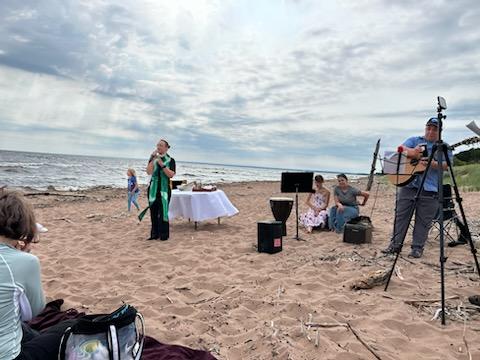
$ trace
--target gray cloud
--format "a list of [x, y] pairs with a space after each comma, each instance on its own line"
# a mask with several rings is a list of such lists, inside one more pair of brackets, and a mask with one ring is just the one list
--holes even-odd
[[[412, 132], [421, 131], [425, 117], [433, 112], [436, 95], [444, 95], [449, 103], [448, 116], [451, 138], [459, 138], [469, 133], [461, 123], [479, 116], [480, 50], [480, 31], [475, 21], [480, 13], [480, 3], [473, 1], [431, 3], [426, 1], [365, 1], [324, 4], [312, 1], [265, 2], [245, 4], [232, 1], [187, 2], [179, 4], [169, 2], [147, 3], [126, 0], [121, 2], [29, 1], [18, 2], [6, 0], [0, 3], [0, 72], [8, 75], [0, 85], [0, 125], [13, 131], [20, 121], [24, 134], [38, 130], [37, 123], [49, 119], [51, 126], [41, 131], [76, 138], [80, 147], [84, 135], [96, 139], [79, 131], [89, 120], [94, 131], [108, 131], [100, 138], [106, 152], [113, 152], [123, 144], [148, 150], [157, 136], [163, 134], [181, 146], [183, 160], [196, 159], [199, 155], [241, 163], [287, 162], [311, 167], [330, 166], [343, 162], [347, 167], [368, 168], [371, 148], [379, 136], [394, 147]], [[22, 78], [13, 89], [6, 79], [16, 79], [20, 73]], [[285, 153], [288, 148], [288, 159], [279, 160]]]

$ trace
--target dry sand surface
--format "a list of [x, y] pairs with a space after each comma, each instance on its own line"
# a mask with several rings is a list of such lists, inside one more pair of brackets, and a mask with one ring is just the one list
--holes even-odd
[[[432, 319], [441, 302], [407, 303], [408, 300], [434, 300], [440, 297], [439, 247], [433, 231], [421, 260], [407, 258], [411, 240], [409, 235], [396, 267], [400, 275], [394, 275], [386, 293], [382, 285], [366, 290], [350, 290], [352, 281], [371, 271], [390, 268], [393, 260], [379, 251], [387, 246], [392, 227], [395, 187], [384, 183], [374, 183], [369, 202], [360, 212], [371, 217], [374, 225], [373, 243], [357, 245], [343, 243], [341, 235], [329, 232], [299, 233], [306, 241], [292, 240], [295, 230], [294, 210], [287, 223], [288, 235], [283, 240], [283, 251], [273, 255], [256, 252], [257, 221], [272, 219], [268, 198], [280, 195], [279, 182], [231, 183], [220, 187], [239, 210], [239, 215], [222, 220], [220, 225], [214, 220], [201, 222], [196, 232], [192, 223], [178, 219], [171, 222], [170, 241], [146, 241], [150, 227], [149, 216], [139, 225], [135, 215], [126, 213], [126, 191], [118, 189], [96, 189], [91, 191], [65, 194], [76, 196], [28, 195], [36, 210], [37, 220], [49, 229], [32, 250], [41, 260], [44, 289], [49, 300], [63, 297], [66, 309], [71, 307], [91, 313], [111, 312], [124, 301], [135, 305], [146, 318], [147, 334], [163, 342], [209, 350], [219, 359], [339, 359], [385, 359], [470, 359], [480, 359], [480, 312], [466, 299], [469, 295], [480, 294], [479, 277], [474, 271], [473, 257], [468, 247], [447, 248], [446, 277], [446, 294], [449, 313], [446, 326]], [[480, 193], [464, 193], [464, 205], [468, 220], [478, 219], [480, 206]], [[301, 321], [322, 324], [348, 324], [352, 327], [339, 326], [302, 329]], [[300, 211], [305, 211], [305, 194], [300, 194]], [[145, 190], [140, 197], [141, 204], [146, 205]], [[365, 181], [352, 184], [364, 190]], [[478, 227], [471, 232], [478, 234]]]

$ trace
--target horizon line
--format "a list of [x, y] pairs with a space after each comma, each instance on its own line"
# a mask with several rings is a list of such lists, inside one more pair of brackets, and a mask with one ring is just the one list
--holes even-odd
[[[235, 167], [250, 168], [262, 169], [277, 170], [299, 171], [300, 172], [307, 171], [325, 173], [332, 174], [337, 173], [340, 171], [329, 170], [307, 169], [290, 168], [270, 167], [266, 166], [246, 165], [235, 164], [213, 163], [196, 161], [184, 160], [177, 160], [178, 162], [196, 164], [215, 165]], [[142, 161], [145, 159], [135, 158], [122, 157], [110, 156], [90, 155], [78, 154], [70, 154], [54, 152], [45, 152], [23, 151], [16, 150], [0, 149], [0, 151], [11, 152], [23, 153], [42, 154], [53, 155], [76, 156], [87, 157], [100, 158], [117, 159], [121, 159]], [[370, 173], [356, 172], [346, 171], [344, 172], [350, 175], [367, 175]]]

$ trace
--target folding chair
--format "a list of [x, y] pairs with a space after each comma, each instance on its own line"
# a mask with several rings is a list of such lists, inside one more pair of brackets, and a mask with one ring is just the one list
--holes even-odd
[[[450, 184], [443, 184], [443, 192], [444, 196], [443, 207], [444, 232], [445, 240], [449, 240], [449, 243], [462, 242], [467, 242], [466, 238], [465, 233], [466, 228], [462, 221], [455, 211], [455, 206], [452, 195], [452, 190]], [[435, 242], [439, 238], [440, 234], [439, 232], [440, 228], [439, 222], [440, 208], [432, 223], [432, 229], [436, 229], [438, 233], [434, 239]]]

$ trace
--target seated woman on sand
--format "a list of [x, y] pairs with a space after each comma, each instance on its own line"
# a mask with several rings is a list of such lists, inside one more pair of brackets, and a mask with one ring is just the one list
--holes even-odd
[[314, 227], [319, 227], [324, 228], [327, 224], [327, 217], [328, 213], [326, 209], [327, 209], [330, 197], [330, 193], [327, 189], [323, 187], [324, 180], [321, 175], [315, 175], [315, 186], [314, 193], [310, 193], [306, 199], [306, 203], [309, 208], [306, 213], [301, 214], [299, 219], [301, 224], [303, 225], [308, 233], [311, 233]]
[[72, 321], [65, 321], [41, 333], [31, 329], [25, 322], [30, 320], [45, 308], [45, 299], [41, 283], [39, 259], [30, 253], [32, 242], [36, 235], [36, 224], [32, 207], [24, 201], [18, 194], [0, 189], [0, 330], [0, 359], [41, 359], [48, 360], [57, 358], [59, 343], [65, 329], [72, 324]]
[[[330, 209], [329, 216], [329, 227], [332, 231], [334, 230], [338, 233], [342, 232], [345, 223], [359, 215], [358, 205], [362, 206], [365, 205], [369, 197], [369, 193], [360, 190], [348, 184], [348, 180], [346, 175], [344, 173], [337, 175], [338, 184], [334, 189], [334, 199], [335, 205]], [[357, 198], [359, 196], [363, 197], [362, 203], [358, 203]]]

